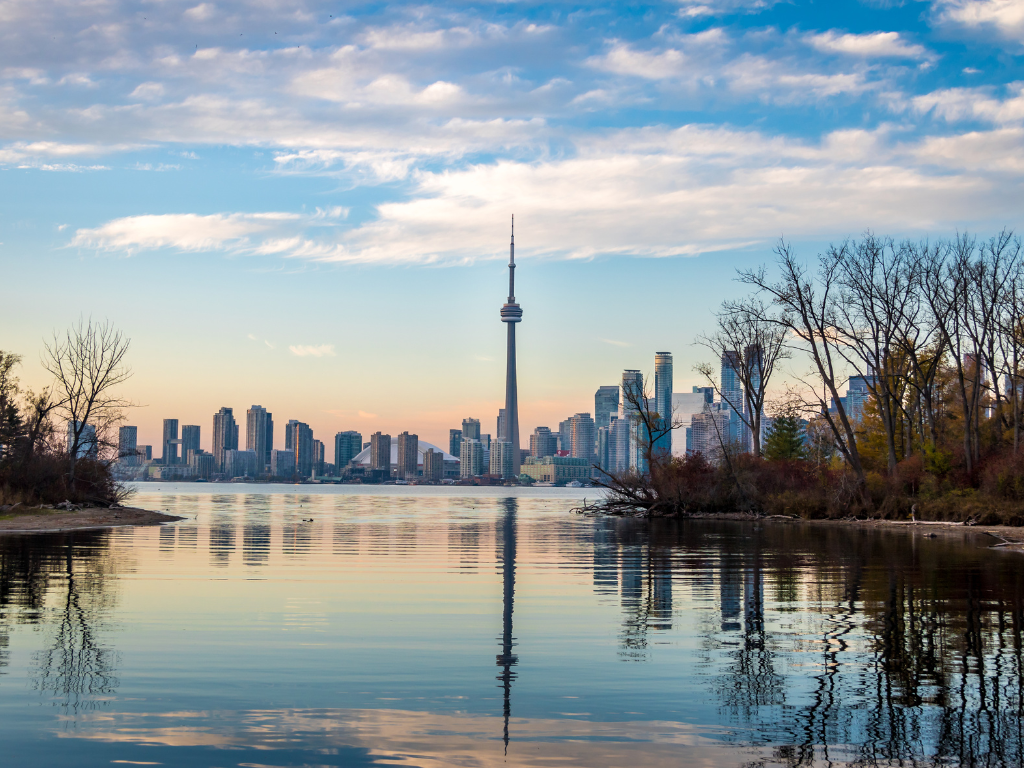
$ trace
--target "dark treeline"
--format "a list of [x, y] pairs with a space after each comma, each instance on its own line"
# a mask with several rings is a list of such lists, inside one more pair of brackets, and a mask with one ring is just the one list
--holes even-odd
[[[745, 511], [824, 516], [910, 516], [1024, 524], [1024, 453], [1021, 449], [1024, 412], [1024, 262], [1020, 238], [1006, 230], [986, 240], [966, 235], [931, 243], [872, 236], [831, 246], [808, 267], [785, 241], [777, 245], [775, 266], [739, 272], [738, 280], [752, 289], [747, 298], [722, 304], [716, 330], [697, 341], [717, 355], [733, 355], [743, 389], [742, 402], [729, 402], [730, 393], [715, 389], [749, 433], [743, 446], [732, 445], [719, 430], [719, 448], [712, 455], [675, 458], [654, 451], [659, 436], [678, 427], [654, 412], [647, 391], [622, 393], [644, 443], [645, 466], [602, 481], [612, 491], [604, 508], [612, 512], [645, 511], [653, 515], [727, 511]], [[846, 400], [841, 390], [852, 377], [860, 377], [867, 389], [866, 404]], [[782, 394], [776, 385], [784, 358], [789, 360], [789, 388]], [[772, 418], [762, 445], [761, 412]], [[697, 366], [713, 382], [710, 365]]]
[[116, 388], [132, 375], [124, 361], [130, 341], [108, 323], [99, 324], [84, 320], [44, 345], [42, 362], [51, 382], [39, 391], [22, 388], [17, 376], [22, 356], [0, 350], [0, 505], [58, 504], [65, 501], [91, 505], [111, 505], [123, 501], [129, 493], [114, 477], [113, 467], [117, 457], [117, 427], [129, 402], [116, 395]]

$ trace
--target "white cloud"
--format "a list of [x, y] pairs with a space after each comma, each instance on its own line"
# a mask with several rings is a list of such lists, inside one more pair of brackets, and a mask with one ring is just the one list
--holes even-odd
[[156, 100], [162, 97], [165, 92], [165, 88], [161, 83], [153, 82], [145, 82], [138, 85], [131, 93], [129, 97], [146, 100]]
[[929, 56], [928, 51], [921, 45], [907, 43], [898, 32], [880, 32], [860, 34], [841, 34], [834, 31], [807, 36], [807, 41], [811, 46], [820, 51], [830, 53], [838, 53], [863, 57], [877, 57], [923, 59]]
[[315, 357], [335, 356], [334, 345], [330, 344], [324, 344], [320, 345], [292, 345], [288, 348], [294, 355], [302, 357], [310, 356]]
[[991, 89], [975, 88], [956, 88], [939, 90], [913, 98], [911, 104], [914, 111], [919, 114], [931, 113], [949, 122], [968, 120], [978, 120], [1000, 125], [1017, 124], [1024, 122], [1024, 81], [1007, 85], [1008, 97], [1000, 100], [994, 96]]
[[169, 248], [181, 251], [198, 251], [236, 249], [244, 247], [252, 236], [271, 230], [276, 224], [295, 220], [300, 217], [294, 214], [276, 213], [245, 214], [240, 213], [203, 215], [188, 214], [164, 214], [132, 216], [113, 220], [97, 228], [86, 228], [77, 230], [70, 245], [109, 251], [123, 251], [130, 254], [140, 251]]
[[935, 6], [938, 10], [939, 21], [978, 30], [992, 29], [1004, 36], [1024, 42], [1024, 4], [1019, 0], [936, 0]]
[[670, 49], [659, 52], [639, 51], [626, 44], [620, 43], [613, 46], [606, 55], [589, 59], [587, 63], [596, 68], [617, 74], [637, 76], [649, 79], [661, 79], [680, 76], [683, 72], [686, 61], [685, 55], [678, 50]]

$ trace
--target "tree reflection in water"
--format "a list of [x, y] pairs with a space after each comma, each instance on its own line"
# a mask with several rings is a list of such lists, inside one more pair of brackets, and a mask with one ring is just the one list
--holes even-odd
[[958, 537], [927, 539], [914, 532], [812, 525], [760, 525], [752, 523], [595, 520], [595, 589], [614, 582], [607, 563], [618, 550], [623, 615], [620, 642], [624, 659], [646, 660], [649, 633], [672, 626], [672, 579], [687, 581], [695, 601], [715, 599], [715, 620], [704, 620], [704, 669], [724, 720], [736, 726], [735, 741], [772, 746], [775, 759], [785, 765], [1024, 765], [1024, 672], [1021, 649], [1024, 626], [1024, 554], [986, 550], [983, 540], [965, 543]]
[[39, 625], [51, 635], [43, 650], [35, 654], [34, 687], [42, 693], [51, 694], [53, 703], [66, 715], [103, 705], [103, 698], [114, 692], [119, 684], [116, 674], [117, 654], [100, 642], [97, 636], [104, 617], [113, 606], [114, 594], [110, 588], [112, 564], [109, 547], [109, 533], [104, 531], [86, 531], [74, 533], [0, 537], [0, 636], [6, 637], [13, 623]]

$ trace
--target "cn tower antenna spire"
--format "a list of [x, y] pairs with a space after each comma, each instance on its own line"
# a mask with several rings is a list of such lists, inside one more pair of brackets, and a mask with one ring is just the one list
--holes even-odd
[[515, 270], [514, 253], [514, 214], [512, 220], [512, 233], [510, 243], [509, 278], [509, 289], [508, 300], [501, 310], [501, 321], [507, 324], [507, 365], [505, 415], [505, 434], [499, 435], [499, 439], [511, 443], [512, 455], [512, 475], [518, 479], [521, 468], [521, 458], [520, 454], [515, 334], [515, 325], [521, 321], [523, 311], [515, 300], [514, 279]]

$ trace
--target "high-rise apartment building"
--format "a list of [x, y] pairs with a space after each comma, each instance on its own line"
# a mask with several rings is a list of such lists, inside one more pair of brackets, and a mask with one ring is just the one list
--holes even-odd
[[137, 426], [124, 426], [119, 428], [118, 435], [118, 461], [125, 466], [137, 466], [139, 463], [137, 440]]
[[273, 477], [284, 478], [290, 478], [295, 475], [295, 453], [291, 450], [283, 450], [273, 449], [271, 455], [271, 465], [270, 472]]
[[449, 429], [449, 454], [456, 458], [460, 457], [461, 442], [463, 438], [463, 433], [461, 429]]
[[565, 420], [560, 422], [558, 435], [559, 449], [561, 451], [571, 452], [571, 430], [570, 419]]
[[336, 469], [339, 474], [362, 449], [362, 437], [359, 432], [351, 430], [337, 433], [335, 437], [335, 447], [334, 462]]
[[480, 439], [481, 431], [481, 427], [479, 419], [471, 418], [465, 418], [462, 423], [462, 435], [463, 439]]
[[168, 466], [178, 463], [178, 447], [180, 443], [178, 438], [179, 428], [179, 421], [176, 419], [163, 419], [162, 455], [161, 460], [163, 464]]
[[593, 463], [595, 456], [596, 439], [595, 434], [595, 424], [589, 413], [578, 413], [569, 418], [570, 444], [570, 456], [574, 458], [581, 458]]
[[234, 419], [232, 408], [222, 407], [214, 416], [212, 446], [216, 471], [225, 473], [224, 463], [225, 451], [238, 449], [238, 426]]
[[443, 479], [444, 475], [444, 453], [430, 448], [423, 453], [423, 479], [426, 481], [439, 481]]
[[503, 440], [507, 439], [507, 435], [506, 431], [507, 427], [506, 410], [505, 408], [499, 409], [496, 426], [497, 427], [496, 434], [496, 440]]
[[609, 457], [609, 438], [610, 426], [604, 426], [597, 429], [597, 451], [596, 462], [599, 467], [608, 472], [610, 468]]
[[550, 428], [545, 426], [540, 426], [535, 428], [534, 432], [530, 437], [530, 455], [539, 458], [555, 455], [558, 449], [558, 435], [551, 432]]
[[617, 418], [612, 420], [609, 426], [609, 432], [608, 459], [609, 471], [621, 473], [630, 469], [630, 427], [632, 422], [632, 418]]
[[[633, 369], [625, 369], [622, 375], [620, 398], [620, 418], [638, 413], [638, 409], [635, 404], [643, 402], [643, 376], [641, 371]], [[630, 404], [630, 395], [634, 402], [634, 404]]]
[[227, 476], [232, 478], [243, 477], [256, 477], [258, 469], [258, 458], [256, 452], [247, 450], [227, 449], [224, 453], [224, 472]]
[[477, 438], [464, 438], [461, 444], [460, 473], [460, 477], [464, 478], [482, 475], [484, 472], [484, 448], [482, 443]]
[[401, 479], [415, 478], [418, 473], [418, 435], [409, 433], [405, 431], [397, 436], [397, 477]]
[[[75, 458], [94, 458], [98, 457], [99, 445], [95, 426], [79, 421], [72, 421], [67, 423], [67, 447], [69, 455], [74, 453]], [[75, 446], [76, 431], [78, 440], [76, 451]]]
[[294, 450], [294, 446], [290, 443], [294, 435], [293, 426], [299, 423], [299, 420], [292, 419], [287, 422], [285, 429], [285, 450]]
[[186, 461], [192, 472], [192, 476], [198, 479], [202, 479], [209, 480], [214, 471], [214, 458], [212, 454], [201, 450], [194, 450], [190, 449], [186, 454]]
[[734, 350], [728, 350], [723, 353], [721, 360], [720, 385], [722, 400], [739, 413], [743, 413], [743, 390], [740, 372], [742, 364], [740, 353]]
[[187, 463], [188, 459], [189, 451], [200, 452], [200, 441], [201, 431], [199, 425], [183, 425], [181, 428], [181, 450], [180, 459], [182, 463]]
[[312, 444], [312, 465], [311, 476], [321, 476], [325, 474], [325, 446], [323, 442], [317, 439], [313, 439]]
[[671, 430], [672, 418], [673, 370], [673, 358], [670, 352], [656, 352], [655, 362], [654, 407], [659, 416], [661, 427], [666, 431], [657, 439], [652, 447], [653, 451], [668, 456], [672, 451], [672, 434]]
[[370, 445], [370, 469], [385, 472], [389, 477], [391, 466], [391, 436], [378, 432], [371, 434]]
[[619, 409], [619, 387], [614, 385], [607, 385], [599, 387], [595, 394], [595, 410], [594, 414], [595, 428], [598, 429], [609, 426], [612, 416], [617, 414]]
[[297, 420], [293, 420], [288, 423], [286, 434], [287, 440], [295, 454], [296, 468], [296, 473], [299, 477], [308, 478], [312, 476], [315, 469], [314, 440], [312, 429], [306, 424]]
[[273, 422], [272, 415], [263, 406], [253, 405], [247, 410], [246, 429], [246, 449], [256, 452], [260, 465], [261, 472], [270, 466], [271, 452], [273, 448]]
[[489, 474], [499, 476], [503, 479], [510, 479], [514, 477], [513, 462], [513, 450], [512, 443], [504, 440], [496, 440], [491, 442], [489, 460]]
[[139, 445], [137, 448], [137, 453], [140, 463], [148, 463], [152, 462], [153, 456], [152, 445]]

